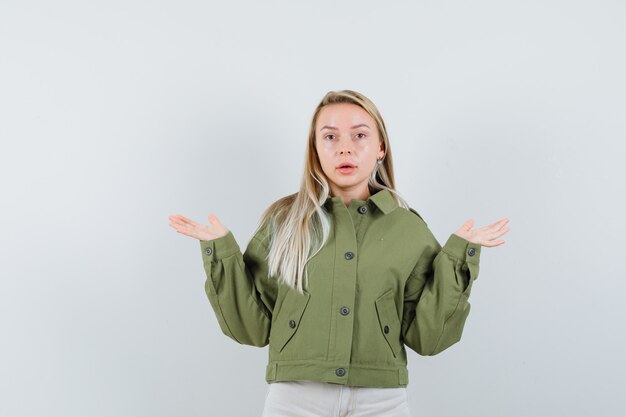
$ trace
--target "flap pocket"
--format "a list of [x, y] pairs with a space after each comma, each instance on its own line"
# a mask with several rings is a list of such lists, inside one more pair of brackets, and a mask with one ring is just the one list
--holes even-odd
[[376, 309], [380, 327], [380, 331], [386, 340], [394, 356], [396, 358], [402, 348], [400, 338], [401, 328], [394, 298], [394, 294], [392, 288], [378, 298], [375, 302]]
[[287, 291], [275, 320], [272, 324], [270, 339], [270, 345], [277, 350], [281, 352], [294, 335], [300, 326], [302, 317], [311, 295], [306, 291], [302, 295], [296, 290], [291, 289]]

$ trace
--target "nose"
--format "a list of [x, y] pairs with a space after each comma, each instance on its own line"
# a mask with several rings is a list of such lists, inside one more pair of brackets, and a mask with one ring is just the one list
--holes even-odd
[[338, 153], [340, 156], [347, 155], [351, 155], [353, 151], [352, 150], [352, 144], [350, 140], [343, 140], [345, 141], [340, 141], [340, 145], [338, 147]]

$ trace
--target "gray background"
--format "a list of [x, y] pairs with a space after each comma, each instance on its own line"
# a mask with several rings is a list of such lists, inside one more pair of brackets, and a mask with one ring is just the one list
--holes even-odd
[[202, 222], [214, 212], [245, 246], [262, 211], [275, 199], [297, 190], [301, 179], [306, 136], [314, 107], [327, 91], [348, 88], [363, 92], [377, 104], [388, 126], [400, 192], [421, 213], [441, 243], [469, 217], [481, 226], [509, 216], [511, 229], [503, 246], [483, 249], [480, 274], [471, 298], [472, 310], [461, 342], [435, 357], [422, 357], [409, 350], [410, 402], [414, 416], [624, 416], [626, 409], [621, 396], [625, 383], [624, 284], [624, 164], [626, 123], [625, 5], [618, 1], [491, 1], [351, 2], [63, 1], [3, 1], [0, 5], [0, 170], [2, 230], [0, 234], [0, 416], [260, 416], [266, 390], [264, 378], [267, 350], [237, 344], [222, 334], [204, 292], [204, 277], [199, 243], [170, 229], [166, 216], [177, 212]]

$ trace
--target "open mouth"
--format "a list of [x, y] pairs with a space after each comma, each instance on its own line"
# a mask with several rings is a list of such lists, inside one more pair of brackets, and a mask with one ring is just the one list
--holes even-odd
[[354, 168], [356, 167], [352, 164], [348, 163], [341, 163], [337, 168], [337, 169], [348, 168]]
[[353, 172], [356, 168], [354, 165], [347, 163], [346, 163], [339, 165], [337, 168], [338, 171], [343, 174], [348, 174]]

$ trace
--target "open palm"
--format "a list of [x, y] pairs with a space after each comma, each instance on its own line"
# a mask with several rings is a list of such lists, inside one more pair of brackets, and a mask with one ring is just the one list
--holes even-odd
[[509, 228], [504, 226], [509, 222], [509, 218], [504, 218], [504, 219], [489, 225], [474, 229], [472, 229], [474, 222], [471, 218], [457, 230], [455, 234], [471, 242], [479, 244], [483, 246], [491, 247], [498, 246], [504, 243], [504, 240], [495, 240], [510, 230]]
[[179, 214], [169, 216], [169, 225], [174, 228], [177, 232], [197, 239], [203, 241], [209, 241], [227, 235], [229, 231], [219, 220], [216, 216], [212, 214], [208, 215], [209, 224], [208, 226], [194, 221]]

